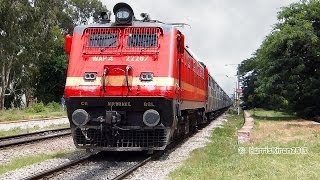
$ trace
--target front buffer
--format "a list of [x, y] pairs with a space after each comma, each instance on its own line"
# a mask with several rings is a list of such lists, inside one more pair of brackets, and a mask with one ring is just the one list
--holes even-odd
[[94, 149], [109, 151], [131, 151], [154, 150], [163, 150], [169, 143], [174, 130], [173, 124], [174, 114], [174, 105], [172, 100], [164, 98], [138, 97], [71, 97], [66, 100], [68, 116], [70, 122], [73, 139], [77, 148]]

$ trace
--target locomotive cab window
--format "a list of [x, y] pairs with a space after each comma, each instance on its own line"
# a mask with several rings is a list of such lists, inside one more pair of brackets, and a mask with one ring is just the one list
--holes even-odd
[[90, 34], [89, 43], [89, 47], [116, 47], [117, 45], [118, 34], [116, 33], [110, 33], [106, 34]]
[[128, 39], [128, 47], [135, 47], [144, 48], [153, 47], [157, 47], [158, 43], [158, 39], [157, 34], [153, 33], [154, 34], [149, 34], [138, 33], [134, 34], [129, 34]]

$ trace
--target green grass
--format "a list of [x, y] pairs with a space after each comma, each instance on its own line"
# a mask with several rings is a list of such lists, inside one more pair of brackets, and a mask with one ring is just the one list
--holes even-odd
[[68, 124], [60, 124], [58, 125], [52, 125], [41, 128], [38, 126], [36, 126], [32, 128], [23, 129], [19, 128], [15, 128], [11, 130], [5, 131], [0, 131], [0, 137], [16, 135], [18, 134], [29, 133], [38, 131], [47, 130], [52, 130], [54, 129], [67, 128], [71, 126]]
[[12, 171], [16, 169], [22, 168], [29, 165], [45, 161], [46, 160], [54, 158], [60, 158], [65, 156], [69, 153], [63, 152], [56, 152], [58, 153], [48, 154], [40, 154], [32, 156], [22, 157], [16, 158], [9, 162], [9, 163], [0, 165], [0, 175], [1, 175], [7, 172]]
[[[258, 141], [243, 145], [237, 145], [236, 130], [240, 128], [243, 121], [241, 116], [229, 115], [227, 124], [221, 129], [214, 130], [211, 139], [212, 142], [205, 148], [195, 150], [192, 154], [190, 158], [186, 160], [182, 166], [170, 174], [171, 179], [246, 179], [320, 179], [320, 175], [319, 171], [320, 165], [320, 137], [315, 134], [307, 138], [313, 138], [306, 140], [302, 138], [289, 140], [285, 137], [283, 141], [279, 140], [281, 128], [287, 127], [286, 123], [275, 125], [276, 121], [259, 121], [258, 127], [253, 136], [259, 136], [262, 133], [269, 127], [269, 123], [273, 124], [272, 128], [280, 130], [269, 132], [275, 136], [267, 135], [259, 138], [257, 137]], [[248, 154], [249, 147], [307, 147], [307, 154], [286, 155], [284, 154]], [[238, 152], [238, 147], [243, 148], [247, 151], [244, 155]], [[292, 126], [287, 130], [291, 133]], [[286, 136], [293, 136], [290, 133]], [[299, 126], [295, 130], [299, 131]]]
[[256, 109], [252, 109], [254, 110], [250, 110], [251, 115], [256, 119], [263, 120], [290, 120], [288, 119], [293, 120], [299, 118], [290, 113], [277, 111], [270, 110]]
[[66, 116], [66, 112], [61, 110], [61, 106], [57, 103], [50, 103], [47, 105], [42, 104], [44, 103], [37, 103], [32, 106], [22, 110], [17, 109], [1, 110], [0, 113], [0, 122], [10, 121], [25, 120], [33, 119], [46, 118], [61, 117]]

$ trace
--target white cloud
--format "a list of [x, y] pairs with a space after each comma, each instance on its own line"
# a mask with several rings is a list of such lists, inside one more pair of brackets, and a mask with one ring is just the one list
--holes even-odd
[[[226, 75], [230, 77], [236, 74], [236, 66], [224, 66], [227, 64], [238, 64], [243, 60], [250, 57], [253, 52], [258, 48], [265, 37], [271, 31], [272, 27], [276, 22], [277, 13], [281, 7], [286, 6], [294, 2], [298, 2], [298, 0], [248, 0], [244, 1], [218, 0], [203, 1], [203, 2], [192, 0], [187, 1], [183, 0], [164, 0], [160, 1], [140, 0], [122, 0], [132, 6], [137, 17], [142, 12], [148, 12], [152, 19], [156, 19], [165, 22], [183, 22], [191, 25], [191, 29], [187, 27], [182, 31], [186, 34], [186, 42], [193, 51], [208, 67], [210, 72], [217, 81], [228, 94], [232, 94], [235, 86], [236, 78], [228, 78]], [[101, 0], [111, 11], [113, 6], [120, 1], [108, 0]]]

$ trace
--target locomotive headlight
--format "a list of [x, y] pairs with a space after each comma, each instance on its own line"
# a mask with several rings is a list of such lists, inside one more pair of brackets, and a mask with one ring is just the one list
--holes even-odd
[[130, 13], [126, 10], [121, 10], [120, 12], [120, 10], [116, 13], [116, 17], [119, 19], [128, 19], [130, 15]]
[[117, 24], [122, 25], [127, 25], [132, 23], [132, 19], [133, 19], [132, 15], [129, 9], [127, 8], [122, 8], [118, 10], [115, 14], [115, 19]]
[[89, 120], [89, 115], [85, 110], [81, 109], [78, 109], [74, 111], [72, 115], [72, 119], [73, 123], [77, 126], [82, 126], [86, 124], [87, 124], [87, 123]]
[[124, 3], [119, 3], [114, 6], [113, 11], [115, 15], [115, 19], [116, 25], [131, 25], [134, 18], [134, 13], [132, 9], [128, 4]]
[[153, 73], [151, 72], [142, 72], [140, 75], [140, 80], [143, 81], [153, 81]]
[[97, 76], [97, 73], [95, 72], [86, 72], [84, 75], [84, 79], [87, 80], [95, 80]]
[[145, 111], [143, 115], [143, 121], [145, 125], [151, 127], [155, 127], [160, 121], [160, 115], [158, 111], [152, 109], [148, 109], [150, 110]]

